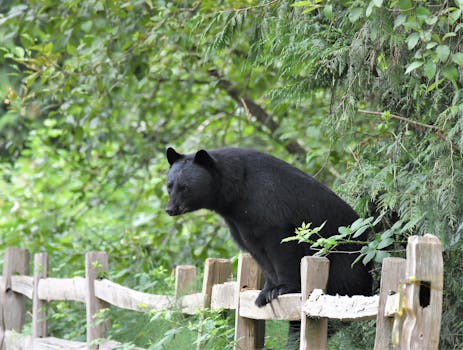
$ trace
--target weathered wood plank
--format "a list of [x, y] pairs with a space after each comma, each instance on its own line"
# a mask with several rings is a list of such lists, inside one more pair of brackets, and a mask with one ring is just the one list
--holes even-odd
[[226, 282], [222, 284], [217, 284], [212, 287], [211, 306], [212, 309], [227, 309], [231, 310], [236, 308], [237, 303], [236, 284], [235, 280], [231, 282]]
[[261, 290], [248, 290], [240, 293], [240, 304], [239, 315], [243, 317], [259, 320], [283, 320], [296, 321], [301, 319], [301, 293], [294, 293], [282, 295], [275, 299], [270, 303], [262, 307], [258, 307], [255, 305], [255, 301]]
[[13, 330], [7, 330], [5, 333], [5, 342], [4, 342], [6, 350], [24, 350], [29, 349], [38, 350], [32, 346], [32, 337], [30, 336], [26, 336]]
[[72, 301], [85, 302], [85, 279], [81, 277], [75, 277], [73, 278], [44, 278], [39, 280], [38, 287], [38, 295], [39, 299], [49, 301], [57, 301], [61, 300], [65, 301], [67, 300]]
[[46, 301], [39, 299], [38, 292], [38, 286], [40, 279], [47, 277], [48, 271], [48, 257], [47, 253], [38, 253], [34, 255], [34, 266], [33, 289], [32, 317], [32, 334], [33, 338], [42, 338], [47, 336], [47, 307], [48, 305]]
[[[264, 344], [265, 330], [265, 323], [261, 320], [256, 320], [240, 316], [241, 298], [236, 298], [237, 300], [235, 323], [235, 344], [234, 349], [237, 350], [247, 349], [251, 350], [263, 348]], [[236, 285], [236, 294], [240, 295], [241, 292], [247, 290], [260, 289], [262, 285], [262, 274], [257, 264], [251, 256], [250, 254], [240, 254], [238, 265], [238, 273]]]
[[42, 338], [32, 338], [32, 336], [26, 336], [13, 332], [8, 332], [6, 342], [7, 346], [7, 350], [65, 350], [86, 350], [86, 343], [82, 342], [61, 339], [52, 337]]
[[405, 267], [406, 263], [405, 259], [399, 258], [385, 258], [382, 265], [379, 298], [378, 314], [376, 320], [376, 332], [374, 350], [386, 350], [392, 348], [392, 329], [394, 320], [389, 317], [398, 311], [398, 297], [397, 293], [399, 288], [399, 283], [405, 276]]
[[163, 310], [175, 306], [175, 297], [171, 296], [157, 295], [139, 292], [106, 279], [95, 281], [95, 293], [96, 297], [110, 304], [120, 308], [143, 312], [151, 310]]
[[108, 260], [106, 252], [88, 252], [85, 257], [85, 269], [86, 273], [85, 286], [86, 320], [87, 338], [87, 348], [91, 350], [97, 350], [98, 346], [94, 342], [95, 340], [103, 338], [106, 330], [110, 328], [109, 320], [102, 320], [98, 318], [101, 311], [109, 306], [104, 300], [98, 298], [95, 294], [95, 281], [98, 280], [101, 275], [107, 273], [108, 269]]
[[[150, 310], [162, 310], [175, 306], [175, 298], [171, 296], [149, 294], [137, 291], [121, 285], [106, 279], [101, 280], [95, 280], [95, 295], [100, 299], [120, 308], [143, 312]], [[52, 300], [68, 300], [85, 302], [85, 294], [83, 289], [85, 288], [85, 279], [81, 277], [76, 277], [72, 278], [44, 278], [39, 281], [38, 295], [40, 299], [49, 301]], [[184, 306], [194, 306], [197, 305], [186, 302]], [[197, 300], [199, 296], [195, 295], [194, 299]], [[184, 296], [181, 300], [186, 297], [187, 300], [189, 296]]]
[[[53, 337], [37, 338], [31, 338], [33, 337], [20, 334], [14, 331], [6, 331], [6, 350], [82, 350], [86, 350], [87, 347], [85, 342], [66, 340]], [[119, 342], [108, 340], [104, 340], [99, 346], [99, 350], [110, 350], [123, 348]], [[131, 350], [143, 350], [142, 348], [136, 347], [130, 347]]]
[[[175, 299], [171, 296], [150, 294], [136, 291], [106, 279], [95, 281], [95, 293], [97, 297], [115, 306], [126, 309], [143, 312], [150, 310], [162, 310], [175, 306]], [[39, 280], [38, 286], [38, 297], [43, 301], [61, 300], [85, 302], [85, 294], [82, 290], [85, 283], [85, 279], [81, 277], [75, 277], [73, 278], [44, 278]], [[235, 294], [236, 282], [232, 281], [214, 285], [212, 289], [211, 308], [218, 309], [234, 309], [236, 306], [236, 296]], [[193, 293], [179, 298], [179, 304], [183, 312], [187, 314], [194, 314], [203, 304], [203, 293]], [[32, 299], [32, 293], [33, 277], [25, 276], [12, 276], [12, 289], [16, 292], [21, 293]]]
[[358, 321], [375, 319], [378, 313], [379, 297], [378, 295], [368, 297], [364, 296], [334, 296], [324, 294], [321, 289], [315, 289], [310, 295], [308, 299], [304, 304], [302, 310], [309, 317], [322, 317], [331, 319], [335, 319], [343, 321]]
[[65, 350], [63, 349], [70, 350], [82, 350], [87, 349], [85, 342], [81, 342], [61, 339], [52, 337], [47, 337], [45, 338], [32, 338], [32, 342], [33, 350], [56, 350], [60, 349]]
[[[203, 308], [210, 308], [211, 305], [212, 289], [215, 284], [219, 284], [223, 283], [227, 281], [231, 278], [231, 260], [226, 259], [207, 258], [205, 262], [205, 268], [204, 272], [203, 281], [202, 291], [204, 303]], [[203, 329], [200, 327], [196, 344], [196, 350], [199, 350], [203, 347], [202, 342], [202, 333]], [[200, 321], [201, 325], [204, 322]]]
[[16, 293], [12, 290], [12, 277], [16, 275], [27, 275], [29, 267], [29, 252], [24, 249], [10, 247], [6, 249], [3, 262], [3, 276], [0, 287], [0, 348], [5, 350], [5, 332], [8, 330], [15, 330], [20, 332], [24, 323], [25, 313], [25, 301], [23, 295]]
[[[322, 257], [317, 257], [307, 256], [301, 259], [301, 302], [304, 304], [312, 292], [316, 289], [325, 290], [328, 281], [329, 269], [329, 259]], [[316, 319], [306, 317], [301, 309], [301, 324], [300, 347], [301, 350], [319, 350], [326, 349], [327, 343], [327, 318], [322, 318]]]
[[[388, 295], [386, 301], [384, 308], [384, 317], [388, 318], [392, 318], [396, 316], [400, 311], [400, 295], [398, 294], [391, 294], [393, 295]], [[378, 316], [380, 311], [378, 309]]]
[[106, 340], [99, 344], [98, 350], [106, 350], [121, 349], [140, 350], [145, 350], [143, 349], [138, 347], [132, 346], [129, 347], [121, 346], [121, 343], [114, 341], [110, 340]]
[[[177, 304], [180, 309], [182, 313], [192, 315], [196, 314], [198, 311], [204, 309], [205, 299], [205, 295], [202, 293], [197, 293], [193, 294], [185, 295], [177, 300]], [[175, 303], [175, 301], [172, 302]]]
[[[171, 296], [161, 295], [157, 295], [136, 291], [106, 279], [95, 281], [95, 292], [96, 296], [112, 305], [125, 309], [143, 312], [150, 310], [162, 310], [175, 306], [175, 299]], [[37, 284], [37, 297], [43, 301], [60, 301], [58, 300], [85, 302], [85, 294], [83, 290], [85, 283], [85, 279], [81, 277], [75, 277], [73, 278], [41, 278]], [[216, 309], [235, 309], [236, 305], [236, 281], [213, 285], [211, 300], [211, 308]], [[178, 304], [183, 312], [187, 314], [194, 314], [204, 306], [204, 297], [202, 293], [195, 293], [182, 296], [178, 300]], [[33, 295], [33, 277], [27, 276], [12, 276], [12, 290], [22, 294], [32, 299]]]
[[424, 349], [431, 350], [438, 349], [441, 321], [443, 290], [443, 261], [441, 244], [438, 238], [428, 234], [424, 236], [412, 236], [408, 238], [407, 252], [406, 275], [404, 295], [404, 306], [405, 312], [401, 338], [400, 341], [401, 349], [406, 350], [419, 350]]
[[221, 284], [228, 281], [231, 277], [231, 264], [230, 260], [226, 259], [219, 259], [207, 258], [205, 264], [205, 268], [203, 281], [202, 292], [205, 296], [205, 307], [210, 307], [211, 303], [212, 289], [214, 284]]
[[33, 277], [29, 276], [19, 275], [14, 275], [16, 276], [11, 276], [11, 290], [17, 293], [19, 293], [29, 298], [30, 299], [32, 299], [33, 291]]
[[180, 298], [182, 296], [189, 294], [194, 293], [195, 289], [196, 275], [196, 267], [191, 265], [181, 265], [176, 267], [175, 272], [175, 294], [176, 298]]

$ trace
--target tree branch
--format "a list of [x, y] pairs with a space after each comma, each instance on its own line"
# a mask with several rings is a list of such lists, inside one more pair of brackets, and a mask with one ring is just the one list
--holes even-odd
[[[242, 105], [248, 115], [252, 115], [263, 125], [273, 133], [277, 131], [279, 124], [260, 106], [244, 94], [241, 94], [239, 90], [229, 81], [225, 79], [215, 70], [209, 70], [208, 72], [211, 77], [217, 79], [219, 87], [223, 90], [234, 100], [241, 105]], [[288, 143], [284, 144], [285, 149], [290, 153], [302, 158], [306, 157], [307, 151], [295, 140]]]
[[[394, 114], [389, 114], [388, 116], [394, 119], [400, 120], [412, 125], [419, 127], [431, 129], [436, 131], [440, 131], [440, 128], [434, 125], [431, 125], [412, 120], [402, 116]], [[367, 114], [381, 116], [385, 113], [381, 112], [371, 111], [359, 109], [358, 112], [365, 114]]]
[[[448, 143], [453, 151], [461, 152], [457, 145], [451, 140], [446, 137], [441, 128], [437, 127], [438, 126], [422, 123], [399, 115], [393, 114], [389, 114], [388, 116], [394, 119], [402, 121], [407, 123], [417, 128], [425, 129], [429, 129], [434, 131], [438, 139], [443, 140]], [[385, 113], [381, 112], [371, 111], [359, 109], [358, 112], [360, 113], [374, 115], [381, 116]]]

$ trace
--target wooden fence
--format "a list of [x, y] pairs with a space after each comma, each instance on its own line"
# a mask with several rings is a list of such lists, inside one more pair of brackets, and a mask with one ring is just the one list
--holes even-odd
[[[228, 259], [206, 259], [202, 291], [194, 294], [196, 271], [194, 266], [178, 266], [176, 270], [175, 294], [169, 296], [148, 294], [133, 290], [103, 278], [108, 268], [107, 254], [100, 252], [86, 253], [85, 266], [86, 276], [70, 278], [47, 278], [48, 262], [46, 253], [34, 254], [33, 276], [28, 276], [29, 254], [25, 249], [9, 248], [5, 252], [3, 264], [3, 276], [0, 281], [0, 349], [114, 349], [118, 343], [104, 339], [105, 332], [110, 325], [106, 322], [96, 322], [96, 314], [110, 304], [120, 308], [143, 312], [150, 310], [163, 310], [175, 307], [187, 314], [193, 314], [195, 310], [204, 308], [236, 310], [235, 327], [235, 349], [251, 350], [264, 347], [264, 320], [301, 320], [301, 349], [325, 349], [327, 341], [327, 319], [350, 321], [376, 319], [375, 349], [438, 349], [442, 302], [443, 280], [443, 265], [440, 241], [435, 236], [427, 235], [422, 237], [414, 236], [409, 238], [407, 249], [407, 259], [388, 258], [383, 261], [381, 283], [379, 295], [368, 297], [356, 296], [352, 297], [330, 296], [323, 294], [328, 278], [329, 261], [325, 258], [305, 257], [301, 263], [302, 293], [282, 295], [261, 309], [254, 305], [262, 279], [258, 266], [247, 253], [240, 256], [236, 282], [231, 280], [231, 265]], [[87, 343], [47, 337], [47, 301], [70, 300], [85, 303], [87, 320]], [[20, 334], [24, 321], [26, 297], [32, 300], [32, 335], [28, 336]]]

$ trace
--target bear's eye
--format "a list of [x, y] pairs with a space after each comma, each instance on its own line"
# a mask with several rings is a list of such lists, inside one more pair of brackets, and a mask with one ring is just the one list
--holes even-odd
[[167, 184], [167, 189], [169, 194], [172, 190], [173, 185], [174, 184], [171, 183]]

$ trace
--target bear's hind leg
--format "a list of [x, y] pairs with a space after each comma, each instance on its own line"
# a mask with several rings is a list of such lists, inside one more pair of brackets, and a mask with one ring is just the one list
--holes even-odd
[[271, 282], [267, 279], [261, 291], [255, 301], [256, 306], [261, 307], [269, 303], [273, 299], [277, 297], [279, 295], [274, 295], [276, 291], [276, 286]]
[[274, 299], [275, 299], [280, 295], [291, 293], [295, 293], [299, 292], [299, 286], [285, 284], [281, 285], [275, 285], [266, 282], [263, 288], [256, 299], [255, 303], [259, 308], [269, 303]]

